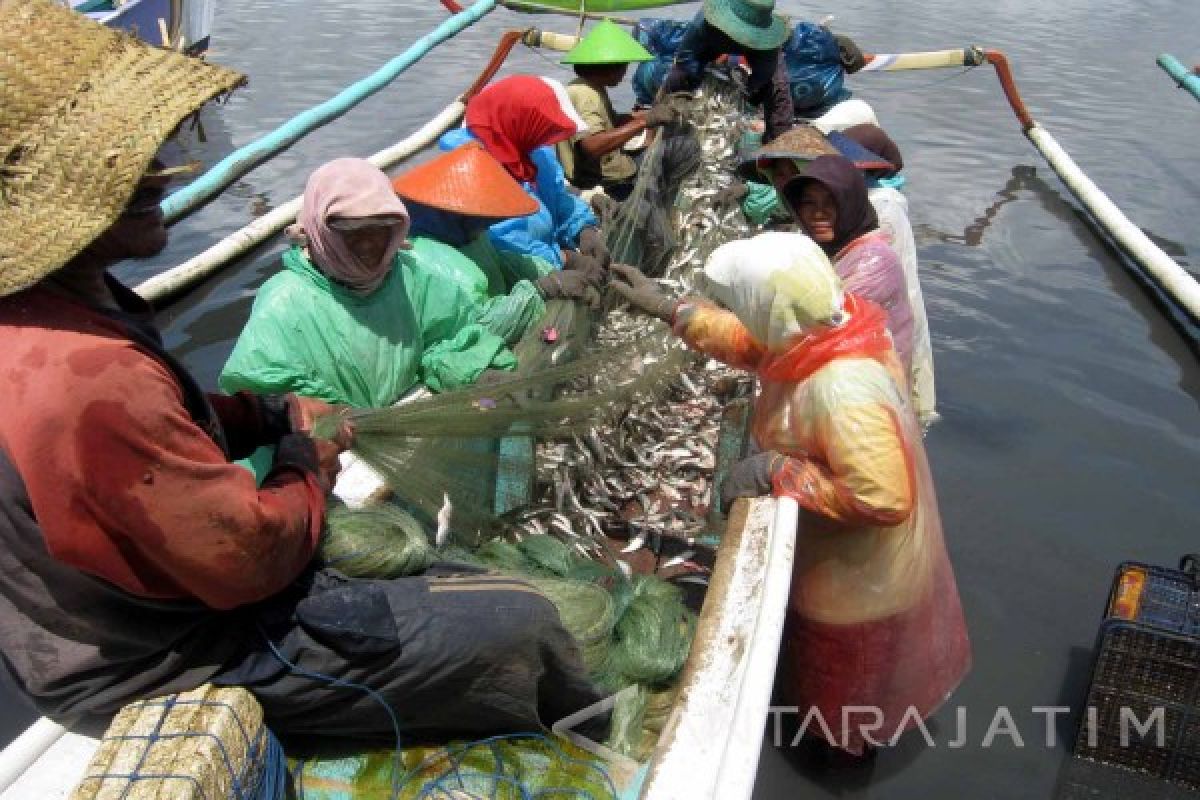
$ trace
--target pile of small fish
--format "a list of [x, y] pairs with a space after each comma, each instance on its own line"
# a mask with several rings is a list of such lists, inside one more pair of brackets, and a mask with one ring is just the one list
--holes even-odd
[[[692, 561], [696, 539], [710, 529], [707, 520], [713, 502], [711, 482], [723, 399], [745, 391], [749, 377], [698, 355], [673, 382], [664, 397], [634, 403], [612, 425], [594, 429], [571, 440], [540, 443], [537, 451], [539, 497], [513, 521], [518, 533], [551, 533], [574, 545], [581, 554], [620, 566], [625, 572], [663, 572], [685, 582], [705, 583], [705, 569]], [[745, 123], [739, 93], [731, 83], [709, 77], [698, 96], [689, 120], [695, 126], [703, 149], [703, 165], [684, 183], [676, 212], [677, 249], [659, 283], [672, 297], [689, 294], [708, 254], [721, 243], [750, 235], [750, 228], [739, 208], [715, 210], [711, 197], [732, 180], [732, 160]], [[602, 348], [665, 332], [660, 324], [619, 309], [607, 313], [595, 339]]]

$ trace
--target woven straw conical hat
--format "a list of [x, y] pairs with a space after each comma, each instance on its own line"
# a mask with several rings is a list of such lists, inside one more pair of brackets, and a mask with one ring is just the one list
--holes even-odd
[[757, 179], [762, 169], [770, 167], [770, 162], [781, 159], [787, 159], [797, 162], [810, 162], [823, 155], [837, 155], [839, 151], [820, 130], [810, 125], [800, 124], [781, 134], [770, 143], [761, 147], [740, 162], [737, 169], [738, 175], [744, 179]]
[[499, 219], [526, 216], [538, 210], [538, 203], [509, 174], [505, 168], [475, 141], [443, 154], [394, 178], [392, 184], [397, 194], [403, 199], [431, 207], [464, 215]]
[[0, 0], [0, 297], [27, 288], [64, 265], [117, 220], [159, 148], [180, 122], [206, 101], [245, 82], [244, 75], [173, 52], [154, 48], [128, 35], [107, 28], [48, 0]]

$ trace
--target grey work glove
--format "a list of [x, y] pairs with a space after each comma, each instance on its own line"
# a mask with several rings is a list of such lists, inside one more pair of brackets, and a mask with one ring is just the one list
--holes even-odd
[[773, 480], [777, 471], [787, 461], [787, 457], [775, 451], [763, 451], [741, 460], [732, 467], [722, 483], [720, 491], [721, 509], [727, 512], [735, 499], [743, 497], [758, 497], [771, 494], [773, 487]]
[[608, 281], [608, 272], [607, 263], [585, 254], [577, 251], [571, 251], [566, 254], [564, 261], [563, 272], [580, 273], [587, 276], [588, 280], [597, 288], [601, 287]]
[[600, 230], [594, 226], [590, 226], [583, 229], [579, 235], [579, 245], [578, 250], [582, 253], [595, 259], [600, 262], [602, 267], [607, 268], [611, 261], [611, 257], [604, 236]]
[[740, 181], [721, 189], [713, 196], [712, 201], [713, 205], [719, 208], [728, 205], [732, 205], [740, 202], [748, 194], [748, 188], [746, 184]]
[[648, 278], [633, 266], [622, 264], [614, 264], [611, 268], [613, 275], [612, 288], [636, 310], [672, 324], [677, 303], [663, 292], [655, 281]]
[[643, 120], [647, 128], [659, 128], [670, 124], [678, 118], [679, 113], [669, 100], [665, 100], [656, 103], [644, 113]]
[[581, 271], [557, 271], [537, 279], [535, 285], [545, 299], [562, 298], [582, 301], [594, 308], [599, 306], [599, 293], [593, 276]]
[[598, 217], [603, 221], [614, 220], [618, 215], [621, 208], [621, 204], [611, 196], [602, 192], [599, 192], [592, 196], [590, 203], [593, 210]]

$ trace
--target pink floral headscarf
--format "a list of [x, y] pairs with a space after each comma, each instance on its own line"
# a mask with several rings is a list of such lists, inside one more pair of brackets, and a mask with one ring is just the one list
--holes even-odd
[[[306, 185], [298, 221], [288, 232], [294, 239], [307, 246], [311, 260], [322, 273], [360, 294], [370, 294], [386, 279], [396, 252], [407, 245], [406, 239], [410, 222], [406, 207], [396, 195], [387, 176], [370, 162], [356, 158], [342, 158], [328, 162], [313, 172]], [[391, 243], [379, 263], [364, 264], [347, 245], [343, 233], [329, 225], [335, 219], [361, 219], [371, 217], [391, 217], [398, 220]]]

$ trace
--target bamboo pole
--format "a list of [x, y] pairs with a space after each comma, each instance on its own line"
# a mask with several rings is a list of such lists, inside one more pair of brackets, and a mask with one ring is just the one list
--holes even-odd
[[[988, 63], [994, 67], [1008, 103], [1027, 137], [1100, 228], [1105, 231], [1126, 256], [1140, 267], [1142, 275], [1194, 321], [1200, 321], [1200, 283], [1186, 270], [1160, 248], [1112, 202], [1110, 198], [1087, 176], [1048, 131], [1035, 120], [1026, 107], [1016, 85], [1006, 56], [1000, 51], [969, 47], [964, 49], [907, 54], [879, 54], [867, 56], [868, 65], [862, 71], [890, 71], [968, 66]], [[1200, 91], [1200, 78], [1184, 75], [1192, 78]]]
[[860, 72], [885, 71], [895, 71], [970, 66], [974, 66], [984, 63], [984, 53], [977, 48], [969, 47], [962, 49], [952, 49], [937, 51], [891, 54], [873, 54], [865, 56], [867, 62]]
[[[150, 303], [162, 303], [220, 270], [225, 266], [263, 243], [295, 220], [301, 206], [301, 197], [296, 197], [227, 237], [217, 244], [183, 263], [141, 283], [135, 290]], [[368, 160], [384, 170], [403, 161], [432, 144], [443, 133], [460, 120], [465, 110], [465, 104], [460, 100], [456, 100], [418, 130], [397, 144], [373, 155]]]
[[433, 31], [420, 38], [402, 53], [371, 75], [353, 84], [326, 101], [297, 115], [272, 132], [230, 154], [195, 181], [166, 198], [161, 205], [167, 224], [173, 223], [209, 200], [238, 178], [314, 130], [341, 116], [364, 100], [382, 89], [435, 47], [476, 22], [496, 7], [498, 0], [479, 0], [475, 4], [445, 21]]

